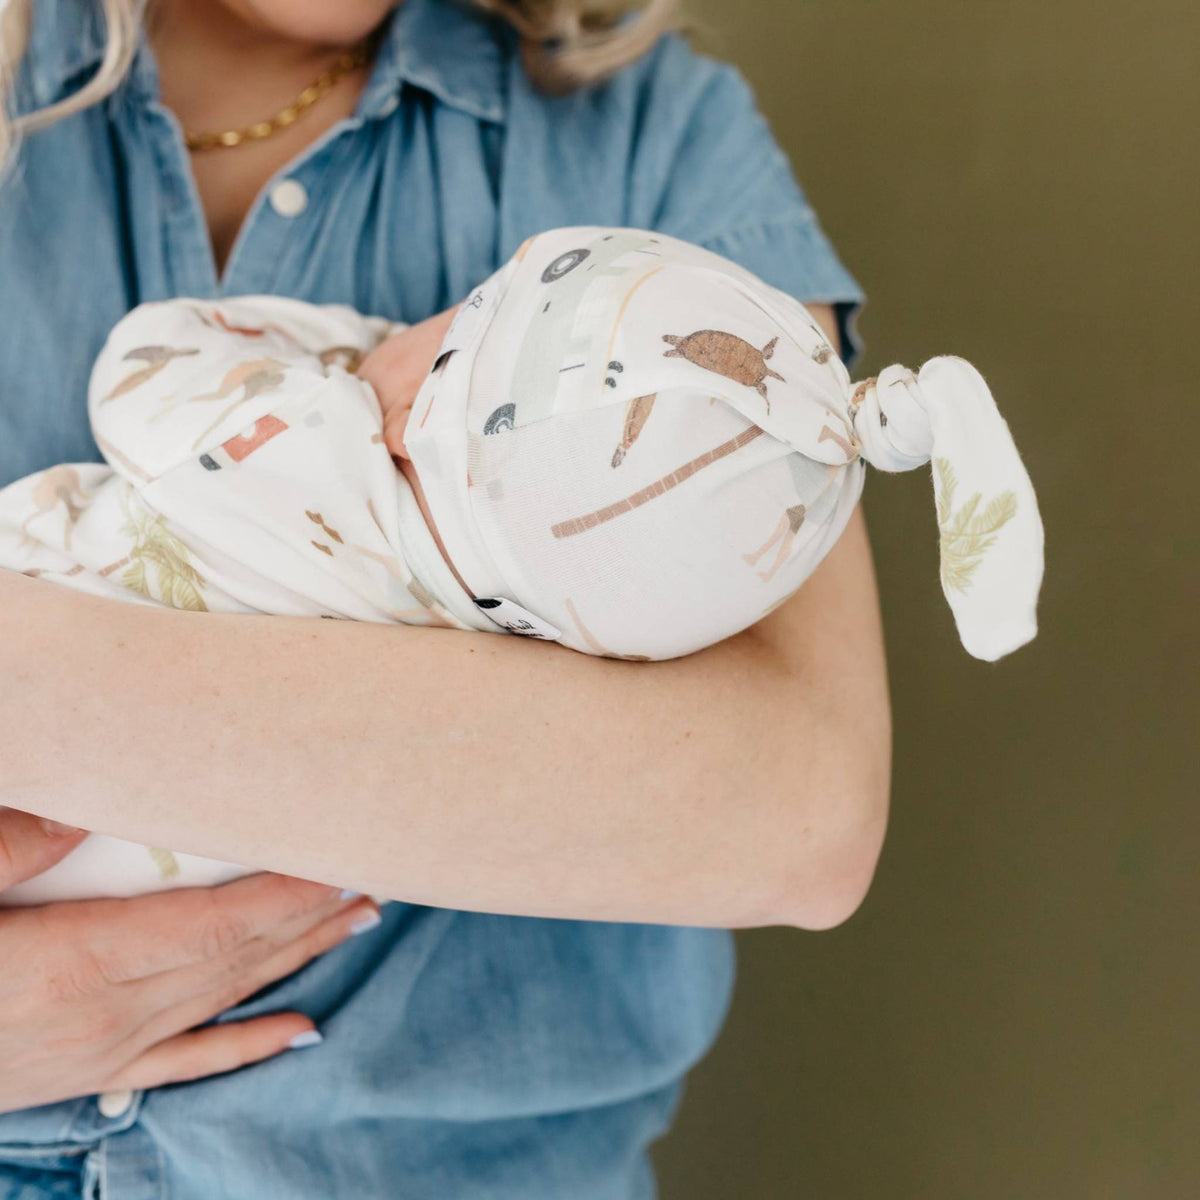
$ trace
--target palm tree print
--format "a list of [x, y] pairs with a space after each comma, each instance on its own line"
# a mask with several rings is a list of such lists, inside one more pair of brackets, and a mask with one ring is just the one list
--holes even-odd
[[965, 593], [971, 584], [974, 573], [998, 535], [999, 530], [1016, 515], [1017, 499], [1014, 492], [1007, 490], [990, 500], [981, 512], [982, 493], [976, 492], [955, 512], [954, 503], [957, 481], [953, 466], [947, 458], [939, 457], [934, 460], [939, 479], [936, 502], [940, 537], [940, 573], [944, 589]]
[[121, 583], [124, 587], [174, 608], [198, 612], [208, 612], [201, 590], [207, 582], [192, 563], [188, 549], [167, 530], [164, 517], [138, 505], [138, 511], [131, 510], [127, 493], [122, 496], [122, 504], [128, 521], [121, 530], [136, 540], [126, 557], [104, 569], [100, 574], [108, 574], [122, 567]]
[[158, 847], [147, 847], [148, 852], [159, 872], [160, 879], [164, 881], [178, 877], [180, 873], [180, 866], [176, 857], [172, 851]]

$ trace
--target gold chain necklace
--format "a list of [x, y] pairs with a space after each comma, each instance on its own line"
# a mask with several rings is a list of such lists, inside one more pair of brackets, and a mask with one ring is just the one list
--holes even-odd
[[244, 128], [210, 133], [184, 132], [185, 142], [189, 151], [201, 151], [238, 146], [245, 142], [267, 138], [293, 123], [300, 115], [325, 95], [342, 77], [366, 63], [370, 56], [369, 43], [363, 43], [340, 55], [331, 66], [300, 92], [296, 99], [268, 120], [257, 122]]

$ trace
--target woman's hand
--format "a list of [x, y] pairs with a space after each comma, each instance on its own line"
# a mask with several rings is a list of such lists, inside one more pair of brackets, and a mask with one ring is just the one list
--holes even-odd
[[384, 418], [383, 434], [385, 444], [392, 455], [407, 458], [403, 437], [409, 414], [419, 389], [432, 368], [446, 333], [459, 306], [455, 305], [383, 341], [365, 357], [356, 374], [371, 384], [378, 395]]
[[[280, 1013], [240, 1022], [193, 1029], [266, 985], [280, 979], [345, 939], [376, 906], [368, 899], [342, 900], [340, 889], [279, 875], [257, 874], [217, 888], [190, 888], [131, 899], [69, 902], [0, 911], [0, 1113], [115, 1089], [149, 1087], [211, 1075], [273, 1056], [315, 1027], [300, 1013]], [[87, 836], [83, 831], [55, 827], [17, 810], [0, 809], [0, 891], [49, 868]]]

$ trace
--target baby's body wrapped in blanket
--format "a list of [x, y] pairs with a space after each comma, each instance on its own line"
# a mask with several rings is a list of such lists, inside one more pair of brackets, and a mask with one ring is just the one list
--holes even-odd
[[[896, 471], [934, 459], [944, 587], [969, 650], [995, 659], [1033, 637], [1041, 566], [1041, 527], [1031, 486], [981, 377], [961, 359], [933, 359], [918, 376], [897, 367], [856, 388], [804, 306], [722, 257], [661, 234], [622, 228], [570, 227], [536, 235], [463, 302], [413, 406], [405, 441], [452, 571], [384, 442], [379, 399], [353, 369], [382, 338], [406, 327], [350, 310], [274, 297], [169, 301], [139, 306], [117, 325], [97, 361], [89, 392], [91, 428], [107, 463], [58, 465], [0, 490], [0, 566], [128, 601], [202, 611], [310, 616], [528, 634], [592, 654], [649, 662], [690, 653], [742, 631], [795, 593], [840, 536], [861, 494], [865, 461]], [[3, 896], [16, 904], [222, 882], [247, 869], [94, 834], [60, 864]]]

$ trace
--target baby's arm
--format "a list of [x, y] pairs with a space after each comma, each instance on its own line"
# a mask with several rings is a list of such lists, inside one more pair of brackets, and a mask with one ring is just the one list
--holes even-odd
[[252, 296], [212, 302], [182, 298], [138, 306], [115, 326], [97, 360], [89, 389], [89, 411], [94, 438], [111, 465], [137, 486], [249, 429], [277, 405], [287, 382], [298, 374], [316, 380], [341, 370], [353, 372], [394, 325], [379, 318], [364, 317], [345, 306], [319, 306], [282, 297]]

